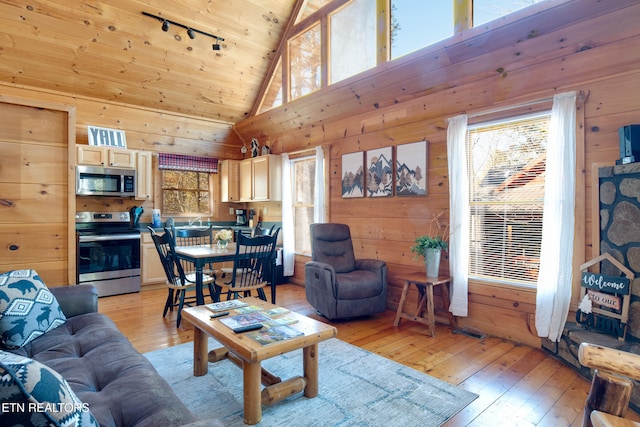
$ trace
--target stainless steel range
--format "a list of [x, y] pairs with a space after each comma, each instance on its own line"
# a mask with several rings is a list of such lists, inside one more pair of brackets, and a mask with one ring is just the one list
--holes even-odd
[[77, 284], [92, 284], [97, 288], [99, 297], [140, 291], [140, 230], [131, 224], [130, 212], [77, 212], [76, 217], [77, 255]]

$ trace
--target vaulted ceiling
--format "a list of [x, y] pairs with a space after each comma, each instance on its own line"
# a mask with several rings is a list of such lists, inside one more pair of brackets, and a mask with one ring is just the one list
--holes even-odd
[[[286, 28], [296, 0], [111, 0], [107, 1], [95, 0], [0, 0], [0, 80], [16, 84], [73, 94], [217, 120], [224, 124], [233, 124], [247, 117], [255, 102], [264, 79]], [[184, 29], [172, 24], [165, 33], [159, 20], [143, 15], [143, 11], [221, 37], [220, 50], [211, 49], [216, 40], [198, 33], [192, 40]]]

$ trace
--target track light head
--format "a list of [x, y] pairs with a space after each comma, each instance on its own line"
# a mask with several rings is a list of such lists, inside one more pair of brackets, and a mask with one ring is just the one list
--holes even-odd
[[[196, 39], [196, 32], [201, 34], [201, 35], [210, 37], [215, 40], [215, 44], [211, 45], [214, 51], [221, 50], [220, 41], [224, 41], [225, 39], [216, 35], [196, 29], [195, 29], [190, 26], [186, 25], [143, 11], [142, 14], [160, 21], [162, 24], [161, 29], [165, 32], [169, 31], [170, 25], [174, 25], [177, 27], [184, 28], [187, 32], [190, 39]], [[181, 40], [180, 36], [176, 34], [175, 36], [176, 40]]]

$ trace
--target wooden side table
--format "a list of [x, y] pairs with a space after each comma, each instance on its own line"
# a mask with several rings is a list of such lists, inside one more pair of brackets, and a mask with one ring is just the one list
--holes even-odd
[[[405, 283], [404, 284], [395, 319], [394, 326], [398, 326], [402, 318], [422, 323], [428, 326], [433, 338], [435, 335], [435, 319], [433, 295], [433, 290], [434, 286], [444, 285], [441, 287], [444, 306], [446, 307], [449, 319], [450, 327], [455, 329], [455, 319], [451, 312], [448, 311], [449, 303], [449, 288], [452, 278], [446, 277], [428, 278], [422, 271], [401, 276]], [[404, 307], [409, 289], [412, 284], [417, 287], [420, 297], [414, 315], [404, 311]], [[426, 309], [426, 318], [424, 313]]]

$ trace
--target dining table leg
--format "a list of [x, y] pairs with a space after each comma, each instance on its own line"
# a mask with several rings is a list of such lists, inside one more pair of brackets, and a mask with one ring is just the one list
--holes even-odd
[[196, 288], [196, 305], [204, 305], [203, 286], [203, 270], [204, 264], [201, 260], [197, 260], [194, 264], [195, 264]]

